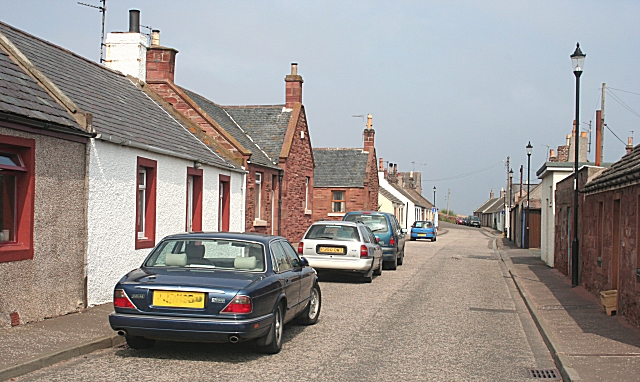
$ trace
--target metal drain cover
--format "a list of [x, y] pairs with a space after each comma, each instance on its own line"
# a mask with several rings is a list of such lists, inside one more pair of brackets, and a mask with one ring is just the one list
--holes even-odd
[[561, 380], [560, 374], [558, 370], [556, 369], [528, 369], [529, 374], [531, 378], [549, 380]]

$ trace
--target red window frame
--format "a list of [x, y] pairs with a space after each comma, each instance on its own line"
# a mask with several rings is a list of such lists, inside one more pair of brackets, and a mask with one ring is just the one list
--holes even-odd
[[[157, 172], [157, 161], [141, 157], [137, 157], [136, 176], [136, 208], [135, 231], [135, 250], [139, 249], [152, 248], [155, 244], [156, 218], [156, 194]], [[138, 223], [140, 215], [139, 190], [141, 184], [139, 174], [142, 168], [146, 169], [145, 194], [145, 203], [144, 226], [145, 238], [140, 238], [138, 234]]]
[[[203, 201], [202, 203], [203, 191], [203, 170], [189, 167], [187, 169], [187, 195], [186, 218], [186, 224], [185, 229], [189, 232], [189, 213], [191, 213], [191, 232], [198, 232], [202, 231], [202, 209]], [[188, 195], [190, 194], [188, 177], [192, 177], [193, 181], [192, 190], [192, 195]], [[192, 202], [191, 211], [189, 211], [189, 198], [192, 197], [191, 204]]]
[[0, 151], [18, 155], [22, 162], [23, 167], [4, 166], [1, 171], [5, 174], [15, 176], [16, 180], [15, 211], [15, 229], [13, 241], [0, 243], [0, 262], [6, 262], [33, 259], [34, 204], [35, 186], [35, 140], [2, 135], [0, 135]]
[[220, 193], [219, 198], [219, 223], [218, 230], [222, 232], [227, 232], [230, 228], [230, 176], [224, 175], [219, 175], [219, 183], [220, 181], [219, 190]]

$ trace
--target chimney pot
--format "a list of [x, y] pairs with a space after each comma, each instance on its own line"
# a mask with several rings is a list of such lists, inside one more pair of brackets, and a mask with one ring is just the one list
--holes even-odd
[[152, 30], [151, 42], [151, 46], [160, 46], [160, 30]]
[[383, 169], [383, 158], [379, 158], [379, 171], [382, 171]]
[[129, 10], [129, 32], [134, 33], [140, 33], [140, 12], [139, 10], [131, 9], [133, 10]]
[[291, 63], [291, 75], [294, 76], [298, 75], [298, 70], [297, 72], [298, 66], [298, 64], [296, 63]]

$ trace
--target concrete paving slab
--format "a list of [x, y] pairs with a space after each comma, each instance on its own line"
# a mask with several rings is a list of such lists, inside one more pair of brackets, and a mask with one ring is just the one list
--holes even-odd
[[90, 353], [96, 350], [114, 346], [123, 342], [123, 338], [118, 336], [110, 327], [108, 321], [108, 316], [113, 310], [112, 304], [105, 304], [86, 309], [79, 312], [42, 321], [0, 330], [0, 380], [4, 380], [30, 372], [68, 359]]

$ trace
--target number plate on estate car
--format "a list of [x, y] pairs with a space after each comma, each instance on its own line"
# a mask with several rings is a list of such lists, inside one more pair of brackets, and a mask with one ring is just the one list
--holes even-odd
[[196, 292], [183, 292], [165, 291], [155, 290], [153, 296], [153, 305], [156, 306], [170, 307], [189, 308], [204, 308], [205, 294]]
[[344, 250], [343, 248], [335, 247], [325, 247], [321, 246], [320, 248], [319, 246], [319, 253], [327, 253], [344, 254]]

